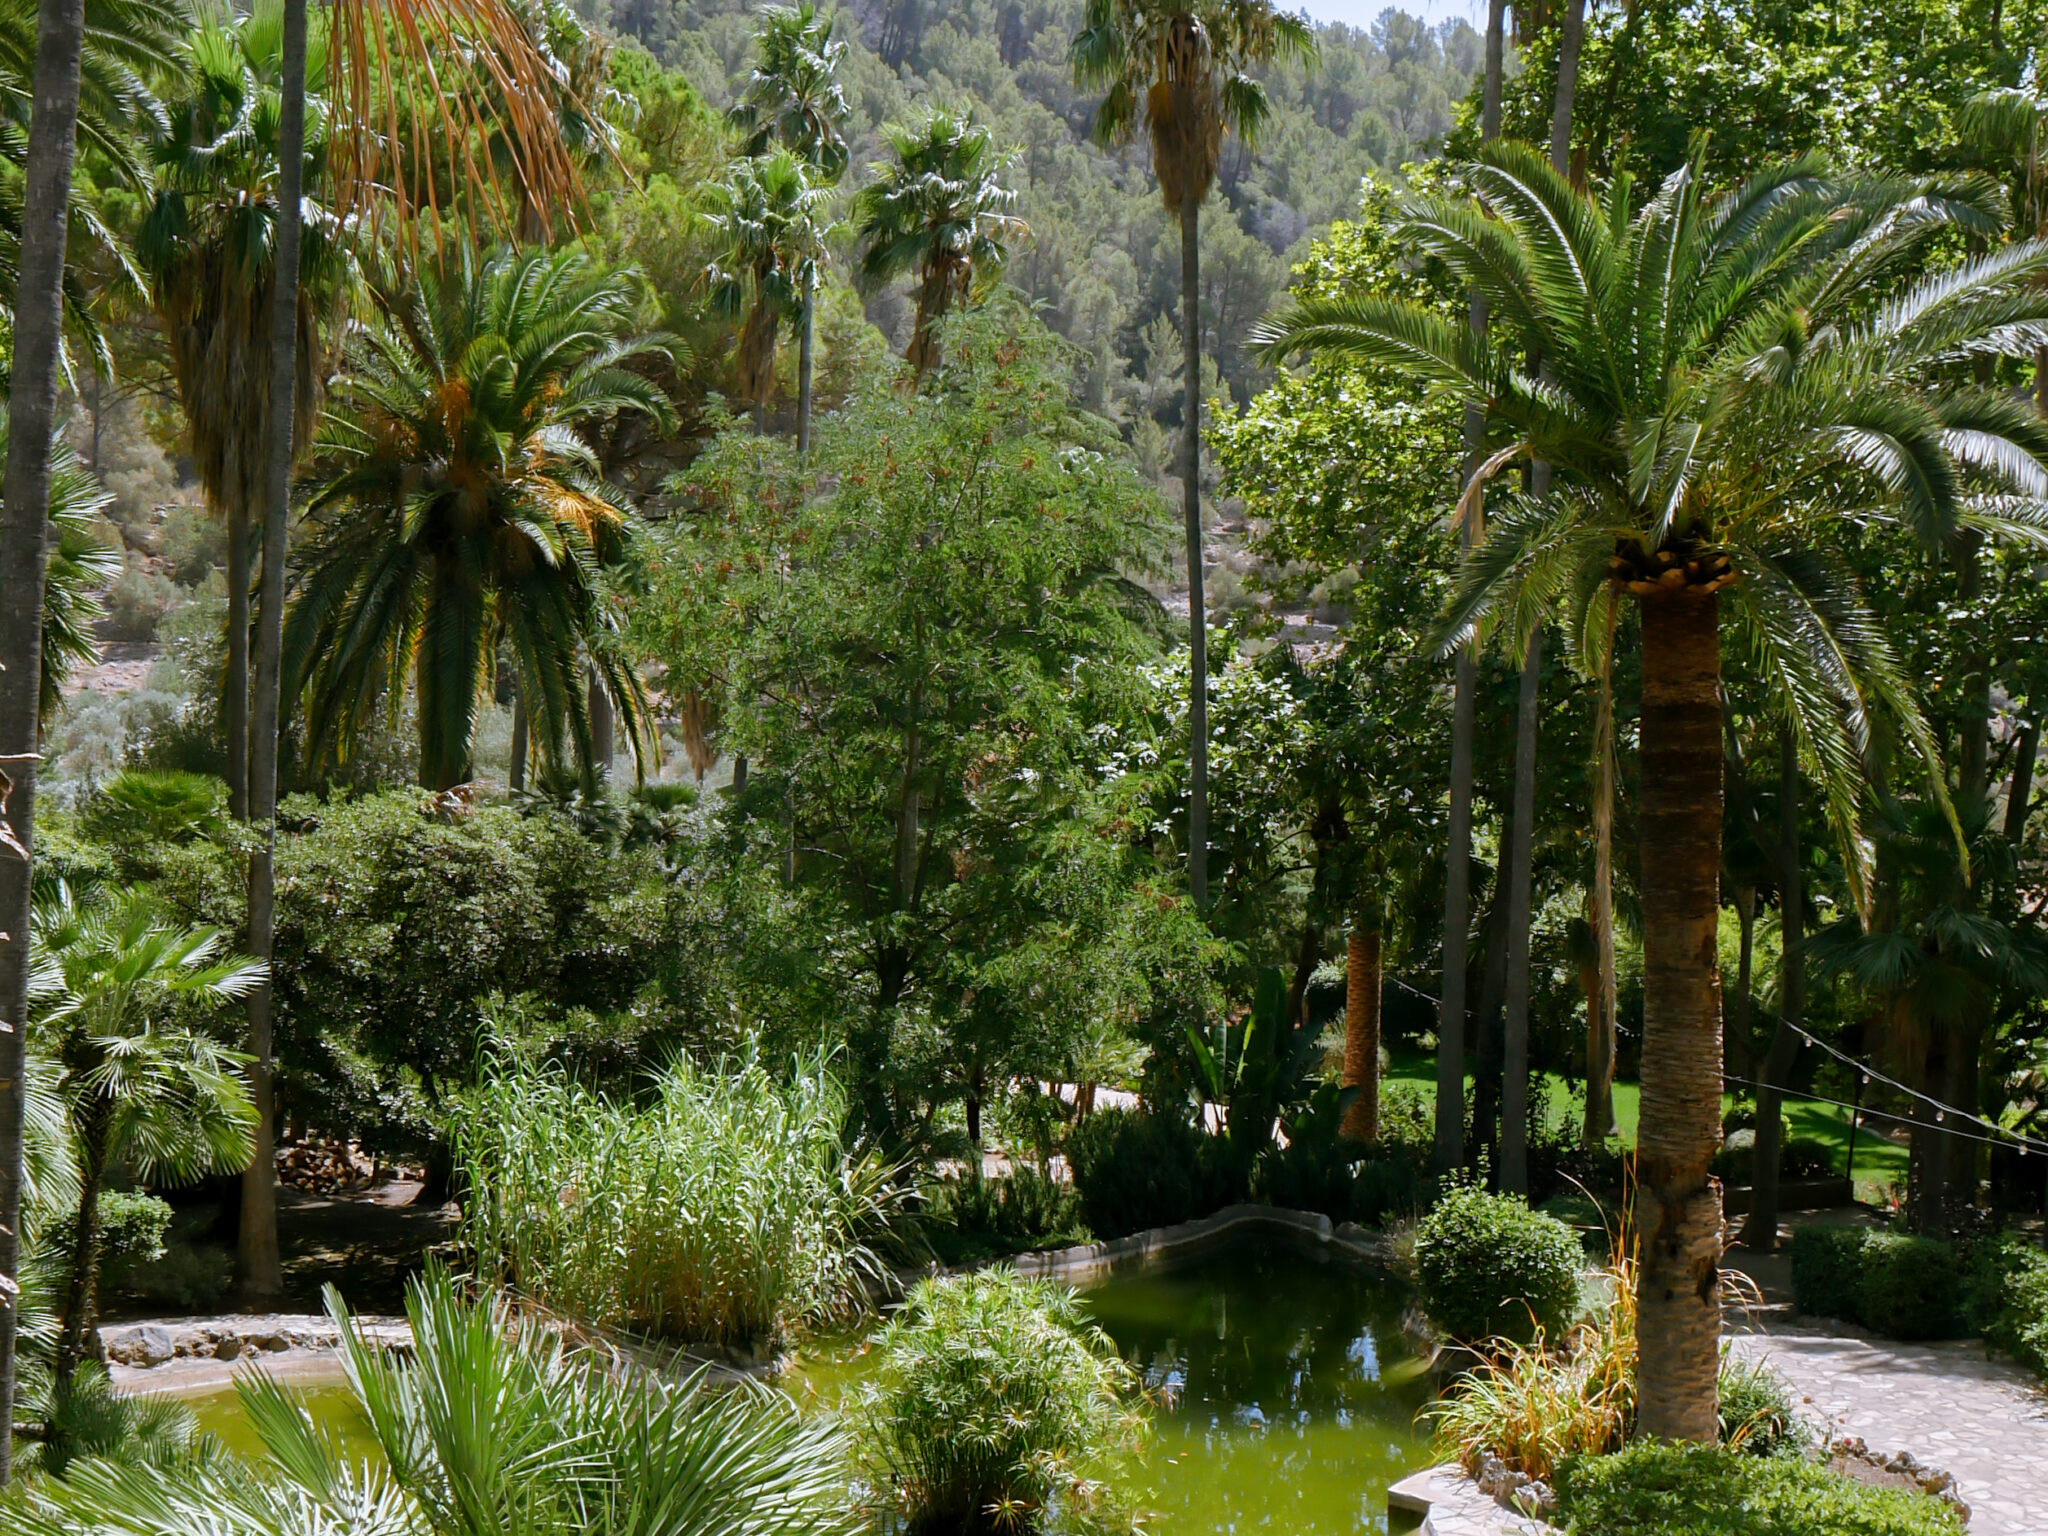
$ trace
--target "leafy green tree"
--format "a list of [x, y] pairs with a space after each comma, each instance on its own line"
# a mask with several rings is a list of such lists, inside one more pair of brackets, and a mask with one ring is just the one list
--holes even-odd
[[377, 296], [378, 320], [352, 339], [347, 394], [329, 419], [322, 481], [307, 509], [314, 530], [288, 632], [289, 693], [304, 700], [308, 752], [344, 750], [380, 705], [395, 714], [411, 671], [418, 711], [421, 783], [442, 790], [469, 780], [478, 703], [502, 644], [533, 715], [545, 760], [559, 766], [573, 749], [587, 786], [599, 772], [582, 673], [585, 657], [623, 714], [637, 760], [650, 733], [644, 689], [616, 645], [603, 572], [622, 561], [634, 519], [580, 434], [626, 411], [670, 425], [674, 410], [660, 390], [628, 365], [666, 355], [663, 338], [633, 331], [639, 288], [631, 274], [607, 271], [579, 252], [506, 251], [480, 258], [464, 247]]
[[886, 128], [893, 159], [875, 166], [875, 177], [855, 198], [852, 217], [863, 245], [858, 274], [866, 285], [877, 286], [910, 274], [915, 280], [915, 321], [906, 359], [920, 379], [940, 362], [937, 324], [957, 306], [973, 301], [989, 289], [1009, 258], [1011, 244], [1029, 232], [1014, 212], [1017, 195], [1000, 180], [1012, 157], [996, 151], [990, 130], [944, 110], [932, 110], [916, 123]]
[[1107, 89], [1094, 118], [1095, 137], [1105, 145], [1127, 141], [1142, 121], [1151, 139], [1153, 170], [1168, 210], [1180, 221], [1184, 364], [1182, 484], [1192, 636], [1192, 733], [1188, 875], [1196, 905], [1207, 907], [1207, 614], [1203, 583], [1200, 477], [1200, 208], [1212, 190], [1226, 132], [1251, 145], [1272, 114], [1268, 94], [1255, 72], [1279, 59], [1313, 60], [1316, 42], [1308, 23], [1261, 0], [1090, 0], [1070, 57], [1079, 84]]
[[724, 181], [707, 188], [707, 219], [722, 245], [721, 259], [706, 274], [715, 307], [728, 313], [746, 313], [737, 342], [737, 385], [740, 398], [752, 406], [758, 428], [774, 388], [777, 342], [783, 324], [802, 321], [824, 252], [823, 208], [830, 190], [813, 184], [805, 162], [785, 147], [757, 157], [734, 160]]
[[[1723, 614], [1758, 660], [1823, 787], [1844, 846], [1851, 848], [1861, 776], [1858, 737], [1872, 711], [1886, 712], [1925, 761], [1935, 753], [1916, 703], [1859, 595], [1821, 542], [1832, 526], [1878, 505], [1934, 543], [1969, 525], [2004, 529], [2036, 523], [2048, 436], [2028, 404], [1933, 371], [1960, 351], [2023, 352], [2048, 309], [2038, 282], [2048, 249], [2027, 247], [1915, 282], [1888, 305], [1875, 303], [1924, 245], [1931, 222], [1899, 214], [1928, 204], [1918, 184], [1829, 182], [1814, 161], [1795, 161], [1710, 196], [1697, 164], [1678, 170], [1633, 218], [1626, 178], [1602, 201], [1574, 187], [1531, 148], [1504, 142], [1466, 170], [1474, 196], [1411, 198], [1403, 233], [1488, 299], [1494, 329], [1484, 341], [1427, 307], [1376, 298], [1306, 300], [1263, 332], [1276, 352], [1303, 346], [1403, 368], [1424, 385], [1485, 409], [1488, 453], [1475, 487], [1515, 462], [1550, 462], [1556, 485], [1503, 507], [1465, 564], [1442, 630], [1449, 643], [1497, 632], [1519, 645], [1547, 612], [1560, 611], [1582, 652], [1599, 643], [1609, 595], [1633, 597], [1642, 666], [1641, 827], [1645, 1008], [1639, 1173], [1644, 1257], [1639, 1296], [1643, 1430], [1656, 1435], [1711, 1440], [1720, 1313], [1714, 1286], [1721, 1217], [1707, 1167], [1721, 1143], [1718, 915], [1722, 780], [1720, 689]], [[1542, 355], [1552, 376], [1541, 384], [1518, 369], [1526, 356]]]
[[[274, 5], [198, 28], [185, 42], [177, 93], [165, 103], [166, 125], [148, 145], [154, 183], [134, 247], [163, 340], [201, 489], [227, 529], [227, 658], [223, 718], [231, 808], [246, 817], [252, 519], [258, 505], [272, 401], [266, 373], [276, 251], [281, 11]], [[350, 265], [332, 213], [302, 197], [293, 436], [303, 449], [318, 413], [325, 349], [321, 334], [345, 288]], [[312, 107], [302, 186], [317, 196], [326, 157], [325, 35], [315, 39], [308, 62]]]
[[39, 958], [33, 1027], [38, 1049], [56, 1062], [79, 1169], [79, 1202], [56, 1356], [59, 1388], [77, 1370], [93, 1331], [100, 1244], [100, 1196], [109, 1178], [124, 1167], [154, 1184], [179, 1184], [242, 1168], [250, 1154], [254, 1114], [238, 1056], [191, 1026], [174, 1005], [188, 996], [210, 1004], [241, 998], [262, 978], [264, 968], [240, 956], [223, 956], [217, 929], [170, 927], [149, 896], [124, 892], [100, 904], [81, 905], [62, 887], [37, 907], [32, 940]]

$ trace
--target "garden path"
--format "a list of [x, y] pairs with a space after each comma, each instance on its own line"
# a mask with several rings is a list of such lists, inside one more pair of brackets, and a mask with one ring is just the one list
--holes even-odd
[[1741, 1357], [1766, 1359], [1791, 1385], [1796, 1402], [1832, 1439], [1859, 1436], [1874, 1454], [1905, 1452], [1955, 1477], [1961, 1496], [1971, 1509], [1970, 1536], [2044, 1536], [2048, 1531], [2048, 1399], [2030, 1376], [2012, 1365], [1987, 1359], [1980, 1343], [1907, 1344], [1864, 1337], [1842, 1326], [1809, 1327], [1769, 1318], [1739, 1324], [1730, 1346]]

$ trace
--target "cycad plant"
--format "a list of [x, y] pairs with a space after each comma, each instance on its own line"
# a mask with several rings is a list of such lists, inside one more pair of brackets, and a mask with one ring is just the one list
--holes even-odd
[[349, 388], [327, 419], [321, 480], [307, 509], [312, 531], [286, 636], [287, 695], [302, 699], [309, 752], [344, 752], [380, 706], [394, 717], [409, 680], [416, 693], [421, 784], [438, 791], [469, 780], [478, 711], [504, 647], [548, 765], [559, 769], [572, 751], [588, 787], [598, 771], [583, 673], [586, 660], [619, 710], [637, 761], [648, 748], [651, 718], [639, 679], [616, 643], [606, 575], [623, 560], [634, 520], [583, 435], [622, 412], [641, 412], [667, 430], [674, 410], [660, 388], [630, 365], [670, 355], [664, 338], [635, 331], [639, 282], [578, 252], [502, 251], [484, 258], [463, 246], [377, 293], [377, 318], [349, 339]]
[[1082, 29], [1072, 41], [1071, 60], [1077, 84], [1106, 90], [1094, 119], [1094, 135], [1105, 144], [1127, 143], [1142, 122], [1150, 138], [1153, 166], [1167, 209], [1180, 223], [1182, 252], [1183, 432], [1183, 502], [1191, 623], [1191, 732], [1188, 873], [1195, 904], [1207, 906], [1207, 669], [1200, 488], [1200, 207], [1212, 189], [1226, 132], [1251, 145], [1271, 115], [1268, 96], [1255, 72], [1279, 59], [1314, 60], [1314, 33], [1306, 19], [1278, 9], [1268, 0], [1088, 0]]
[[1707, 1166], [1721, 1144], [1720, 994], [1716, 944], [1722, 796], [1721, 654], [1724, 624], [1765, 677], [1827, 799], [1844, 847], [1853, 850], [1862, 747], [1874, 712], [1887, 712], [1908, 747], [1932, 765], [1935, 748], [1909, 689], [1827, 538], [1840, 521], [1882, 516], [1940, 544], [1965, 527], [2033, 531], [2048, 487], [2048, 432], [2026, 404], [1958, 377], [1957, 362], [1972, 355], [2023, 355], [2048, 336], [2047, 247], [2025, 245], [1909, 282], [1930, 231], [1953, 219], [1981, 229], [1994, 222], [1982, 203], [1901, 183], [1843, 183], [1802, 159], [1710, 196], [1696, 162], [1675, 172], [1638, 211], [1626, 177], [1600, 197], [1572, 185], [1530, 146], [1498, 143], [1464, 171], [1471, 195], [1408, 198], [1403, 237], [1488, 301], [1493, 325], [1484, 338], [1421, 305], [1362, 297], [1307, 301], [1260, 329], [1272, 356], [1305, 347], [1390, 366], [1484, 411], [1486, 454], [1465, 502], [1512, 465], [1548, 461], [1555, 476], [1546, 495], [1508, 498], [1466, 559], [1441, 631], [1447, 648], [1494, 633], [1520, 648], [1546, 615], [1559, 614], [1589, 670], [1606, 666], [1609, 598], [1627, 603], [1641, 643], [1641, 884], [1645, 985], [1639, 1185], [1642, 1430], [1666, 1438], [1713, 1438], [1721, 1208]]
[[750, 1383], [711, 1389], [700, 1375], [678, 1385], [572, 1342], [568, 1334], [494, 1296], [468, 1297], [436, 1270], [411, 1282], [407, 1302], [414, 1351], [403, 1360], [366, 1340], [331, 1288], [327, 1307], [340, 1326], [353, 1403], [380, 1454], [352, 1458], [294, 1392], [262, 1373], [242, 1376], [236, 1388], [265, 1455], [253, 1464], [204, 1451], [171, 1468], [98, 1460], [75, 1462], [64, 1478], [40, 1481], [0, 1508], [0, 1532], [8, 1536], [200, 1536], [204, 1533], [290, 1531], [312, 1536], [850, 1536], [844, 1433], [825, 1419], [804, 1420], [786, 1396]]
[[875, 177], [856, 197], [852, 216], [863, 246], [858, 272], [863, 283], [875, 287], [910, 274], [915, 280], [915, 320], [906, 359], [920, 379], [940, 362], [936, 325], [953, 307], [970, 301], [992, 285], [1007, 260], [1011, 243], [1029, 233], [1014, 211], [1017, 195], [1000, 180], [1011, 157], [996, 150], [990, 131], [946, 110], [933, 110], [912, 125], [891, 125], [886, 131], [893, 158], [874, 167]]
[[778, 339], [783, 324], [800, 322], [824, 252], [826, 188], [814, 185], [805, 162], [783, 147], [760, 156], [733, 161], [725, 180], [706, 187], [707, 220], [722, 242], [722, 257], [705, 274], [715, 307], [730, 314], [746, 314], [737, 343], [737, 391], [761, 420], [773, 390]]
[[[165, 344], [199, 483], [227, 530], [227, 658], [223, 718], [231, 809], [246, 817], [252, 521], [259, 506], [272, 400], [267, 374], [276, 259], [281, 10], [274, 4], [198, 28], [187, 40], [180, 93], [166, 104], [166, 124], [148, 146], [155, 184], [134, 247]], [[298, 290], [293, 439], [303, 446], [316, 416], [323, 349], [319, 332], [343, 290], [349, 268], [335, 219], [313, 199], [321, 186], [326, 139], [324, 35], [310, 43]]]
[[263, 968], [241, 957], [223, 956], [219, 930], [168, 925], [147, 896], [130, 892], [83, 904], [62, 886], [36, 906], [32, 938], [36, 960], [33, 1048], [55, 1063], [78, 1168], [78, 1208], [56, 1353], [59, 1392], [84, 1356], [94, 1322], [100, 1233], [99, 1198], [109, 1178], [125, 1170], [158, 1185], [188, 1183], [212, 1174], [240, 1171], [250, 1155], [254, 1113], [238, 1056], [192, 1027], [196, 1017], [179, 1009], [188, 998], [208, 1006], [242, 997], [263, 977]]

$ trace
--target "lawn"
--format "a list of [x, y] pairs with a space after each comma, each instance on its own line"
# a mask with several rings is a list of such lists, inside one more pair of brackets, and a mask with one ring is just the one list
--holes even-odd
[[[1866, 1126], [1856, 1136], [1855, 1178], [1857, 1198], [1874, 1202], [1881, 1198], [1887, 1185], [1904, 1183], [1908, 1156], [1904, 1146], [1892, 1143]], [[1831, 1147], [1838, 1170], [1845, 1162], [1848, 1147], [1850, 1111], [1844, 1106], [1790, 1099], [1784, 1109], [1787, 1137], [1818, 1141]], [[1385, 1082], [1427, 1094], [1434, 1092], [1435, 1057], [1420, 1053], [1403, 1053], [1394, 1057]], [[1640, 1088], [1636, 1082], [1618, 1081], [1614, 1086], [1614, 1106], [1618, 1128], [1624, 1141], [1633, 1143], [1639, 1118]], [[1545, 1074], [1555, 1112], [1577, 1114], [1577, 1093], [1561, 1075]], [[1732, 1096], [1724, 1100], [1724, 1110], [1734, 1103]]]

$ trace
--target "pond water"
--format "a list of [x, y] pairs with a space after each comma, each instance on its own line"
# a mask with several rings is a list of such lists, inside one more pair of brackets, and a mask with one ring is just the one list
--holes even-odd
[[[1119, 1273], [1083, 1292], [1092, 1313], [1141, 1375], [1157, 1406], [1139, 1501], [1163, 1536], [1221, 1536], [1270, 1531], [1295, 1536], [1346, 1536], [1385, 1529], [1388, 1484], [1429, 1463], [1428, 1438], [1415, 1416], [1428, 1397], [1426, 1365], [1402, 1327], [1403, 1298], [1398, 1288], [1318, 1251], [1289, 1244], [1243, 1243], [1174, 1264]], [[808, 1352], [787, 1384], [801, 1399], [829, 1406], [863, 1366], [853, 1349], [842, 1345]], [[203, 1426], [246, 1453], [258, 1449], [232, 1392], [214, 1392], [190, 1400]], [[353, 1402], [344, 1386], [302, 1383], [317, 1415], [359, 1445]]]

